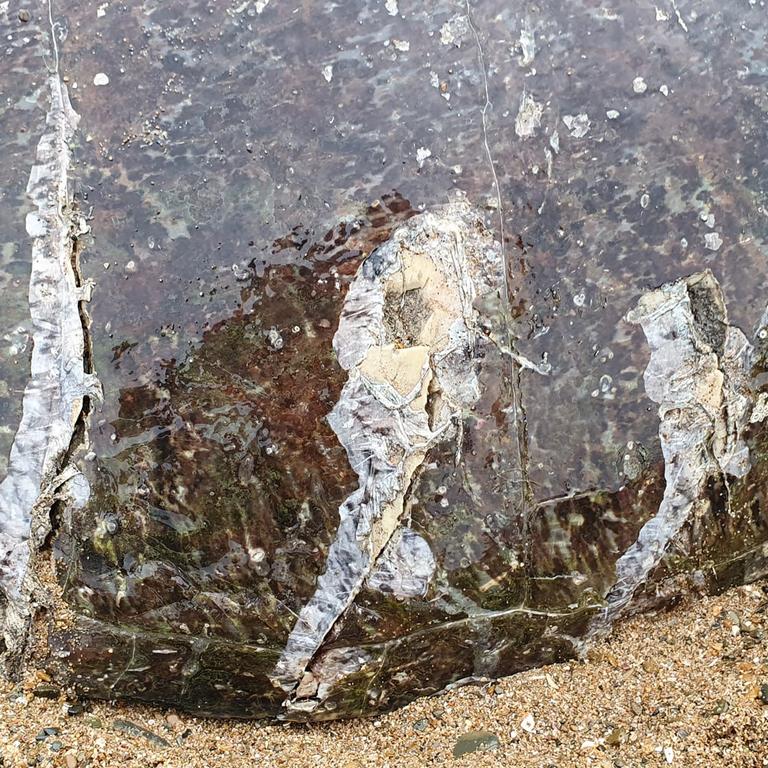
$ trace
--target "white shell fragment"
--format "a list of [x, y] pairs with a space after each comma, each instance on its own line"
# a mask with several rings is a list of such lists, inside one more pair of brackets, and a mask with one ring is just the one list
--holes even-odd
[[589, 132], [591, 125], [591, 121], [586, 113], [580, 113], [574, 116], [570, 115], [563, 116], [563, 121], [573, 138], [583, 138]]
[[536, 102], [534, 98], [528, 93], [523, 93], [520, 102], [518, 113], [515, 120], [515, 132], [518, 137], [525, 139], [534, 136], [537, 128], [541, 125], [541, 119], [543, 111], [543, 105]]
[[719, 233], [715, 232], [711, 232], [704, 235], [705, 247], [710, 250], [714, 251], [718, 251], [722, 245], [723, 241]]
[[418, 164], [420, 168], [423, 167], [424, 163], [428, 158], [432, 156], [432, 152], [428, 149], [423, 147], [419, 147], [416, 152], [416, 159]]

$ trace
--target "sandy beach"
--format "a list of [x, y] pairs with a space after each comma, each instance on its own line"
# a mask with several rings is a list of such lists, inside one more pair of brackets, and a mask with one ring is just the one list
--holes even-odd
[[21, 686], [1, 685], [0, 748], [4, 766], [113, 766], [202, 768], [206, 766], [339, 766], [345, 768], [403, 768], [444, 765], [511, 766], [518, 768], [631, 768], [649, 766], [755, 768], [768, 765], [768, 674], [766, 666], [768, 583], [736, 588], [720, 596], [691, 600], [666, 613], [633, 618], [619, 626], [612, 637], [594, 646], [587, 659], [537, 669], [486, 685], [459, 688], [437, 697], [427, 698], [379, 718], [309, 726], [202, 720], [182, 713], [120, 703], [80, 702], [61, 693], [55, 700], [43, 674], [31, 677]]

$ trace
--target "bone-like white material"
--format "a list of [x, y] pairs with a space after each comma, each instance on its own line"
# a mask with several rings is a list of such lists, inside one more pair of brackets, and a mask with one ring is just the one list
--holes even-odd
[[691, 517], [703, 496], [707, 480], [717, 477], [744, 477], [750, 468], [749, 451], [742, 434], [749, 422], [751, 403], [747, 378], [753, 348], [741, 331], [729, 325], [721, 290], [714, 276], [707, 270], [645, 294], [627, 317], [630, 322], [640, 324], [649, 343], [651, 355], [644, 377], [646, 393], [659, 407], [659, 435], [665, 462], [665, 492], [658, 511], [641, 529], [637, 540], [616, 562], [616, 583], [608, 593], [605, 617], [609, 621], [619, 614], [658, 563], [672, 540]]
[[31, 170], [26, 192], [37, 209], [27, 215], [26, 229], [32, 240], [32, 258], [29, 294], [33, 341], [30, 378], [24, 392], [22, 417], [11, 449], [8, 474], [0, 485], [0, 592], [0, 622], [7, 647], [13, 647], [15, 635], [23, 635], [27, 620], [28, 595], [24, 586], [31, 548], [41, 544], [50, 529], [48, 513], [56, 488], [72, 476], [62, 465], [83, 407], [83, 398], [97, 389], [96, 377], [86, 372], [84, 358], [84, 332], [79, 307], [84, 292], [78, 286], [73, 264], [70, 207], [68, 197], [69, 145], [79, 119], [70, 104], [66, 87], [54, 72], [47, 81], [50, 102], [43, 134], [37, 146], [36, 163]]
[[[372, 571], [375, 585], [380, 585], [385, 573], [396, 573], [398, 581], [425, 590], [424, 578], [434, 570], [434, 560], [425, 541], [402, 558], [399, 547], [387, 548], [407, 507], [407, 490], [429, 447], [438, 439], [458, 439], [462, 412], [480, 397], [476, 370], [476, 296], [497, 293], [502, 280], [500, 248], [469, 205], [462, 200], [413, 218], [362, 265], [346, 297], [334, 343], [337, 359], [349, 375], [339, 400], [328, 419], [348, 455], [360, 484], [339, 509], [340, 525], [328, 552], [325, 572], [319, 577], [315, 594], [302, 609], [273, 675], [273, 682], [301, 698], [304, 689], [316, 689], [301, 682], [308, 667], [335, 622], [342, 616]], [[410, 344], [392, 338], [391, 322], [412, 326]], [[423, 553], [424, 562], [412, 562], [412, 554]], [[409, 316], [408, 301], [418, 302]], [[296, 702], [296, 708], [307, 709], [307, 703]], [[402, 573], [411, 562], [413, 574]], [[396, 558], [390, 564], [376, 558]], [[412, 540], [402, 532], [400, 542]]]

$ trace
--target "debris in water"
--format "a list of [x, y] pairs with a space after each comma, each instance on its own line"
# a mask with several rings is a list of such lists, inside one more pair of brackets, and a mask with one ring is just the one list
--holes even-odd
[[416, 152], [416, 157], [419, 167], [423, 167], [425, 160], [432, 156], [431, 150], [423, 147], [419, 147]]
[[721, 287], [710, 271], [704, 271], [647, 293], [625, 317], [629, 322], [641, 325], [652, 350], [644, 376], [645, 389], [650, 399], [659, 404], [660, 427], [659, 432], [665, 463], [666, 488], [657, 514], [645, 523], [636, 540], [616, 562], [616, 583], [607, 595], [608, 606], [602, 620], [613, 621], [660, 560], [669, 544], [696, 511], [696, 502], [712, 478], [727, 474], [735, 478], [745, 477], [750, 467], [749, 448], [743, 437], [750, 409], [747, 380], [752, 347], [742, 332], [729, 324]]
[[[687, 25], [683, 19], [681, 14], [678, 8], [675, 0], [671, 0], [671, 4], [676, 15], [678, 23], [683, 30], [687, 33], [689, 31]], [[752, 4], [752, 2], [749, 3]]]
[[463, 40], [468, 34], [470, 30], [468, 19], [466, 15], [462, 14], [457, 14], [443, 24], [440, 30], [440, 40], [443, 45], [454, 45], [459, 48]]
[[519, 110], [515, 120], [515, 131], [518, 136], [523, 139], [532, 137], [541, 123], [541, 118], [543, 111], [543, 105], [536, 102], [532, 96], [524, 92], [521, 98]]
[[462, 735], [458, 738], [453, 750], [453, 757], [458, 758], [464, 755], [481, 750], [486, 751], [499, 749], [500, 744], [499, 739], [495, 734], [488, 732], [470, 732]]
[[273, 326], [267, 333], [267, 338], [269, 342], [273, 349], [278, 350], [282, 349], [284, 345], [284, 341], [279, 331]]
[[716, 232], [714, 232], [705, 234], [705, 247], [710, 250], [716, 251], [719, 250], [723, 243], [721, 236]]
[[236, 280], [240, 281], [244, 281], [248, 280], [253, 277], [253, 272], [250, 268], [241, 266], [241, 265], [236, 263], [231, 266], [231, 268]]
[[582, 138], [587, 134], [591, 126], [591, 122], [586, 113], [581, 113], [576, 116], [568, 115], [563, 116], [563, 121], [573, 138]]
[[520, 60], [521, 66], [526, 67], [530, 66], [534, 59], [536, 50], [534, 34], [529, 22], [526, 21], [523, 25], [520, 32], [519, 43], [522, 53]]

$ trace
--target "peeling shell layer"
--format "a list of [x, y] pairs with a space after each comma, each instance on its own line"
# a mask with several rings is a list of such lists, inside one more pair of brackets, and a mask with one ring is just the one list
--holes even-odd
[[359, 488], [340, 506], [340, 525], [328, 555], [325, 573], [319, 577], [317, 591], [299, 614], [273, 678], [289, 691], [300, 680], [334, 623], [341, 618], [383, 552], [386, 560], [389, 544], [409, 506], [408, 489], [434, 443], [457, 439], [464, 411], [480, 398], [474, 360], [478, 319], [474, 304], [477, 295], [497, 294], [501, 285], [501, 252], [490, 234], [482, 229], [482, 219], [465, 203], [457, 203], [414, 218], [363, 264], [346, 297], [334, 341], [336, 357], [349, 376], [329, 420], [359, 478]]
[[37, 162], [30, 171], [27, 193], [37, 209], [27, 215], [26, 230], [32, 241], [32, 268], [29, 286], [29, 303], [33, 329], [31, 376], [24, 393], [22, 418], [11, 449], [8, 473], [0, 485], [0, 624], [7, 654], [15, 658], [27, 643], [25, 635], [31, 615], [30, 603], [37, 588], [33, 573], [27, 569], [31, 554], [42, 545], [50, 530], [50, 509], [57, 491], [79, 473], [71, 466], [63, 466], [86, 396], [98, 393], [97, 380], [85, 370], [84, 335], [79, 303], [87, 297], [74, 272], [68, 182], [70, 159], [69, 144], [79, 121], [69, 102], [67, 90], [56, 72], [46, 80], [50, 103], [44, 132], [37, 145]]

